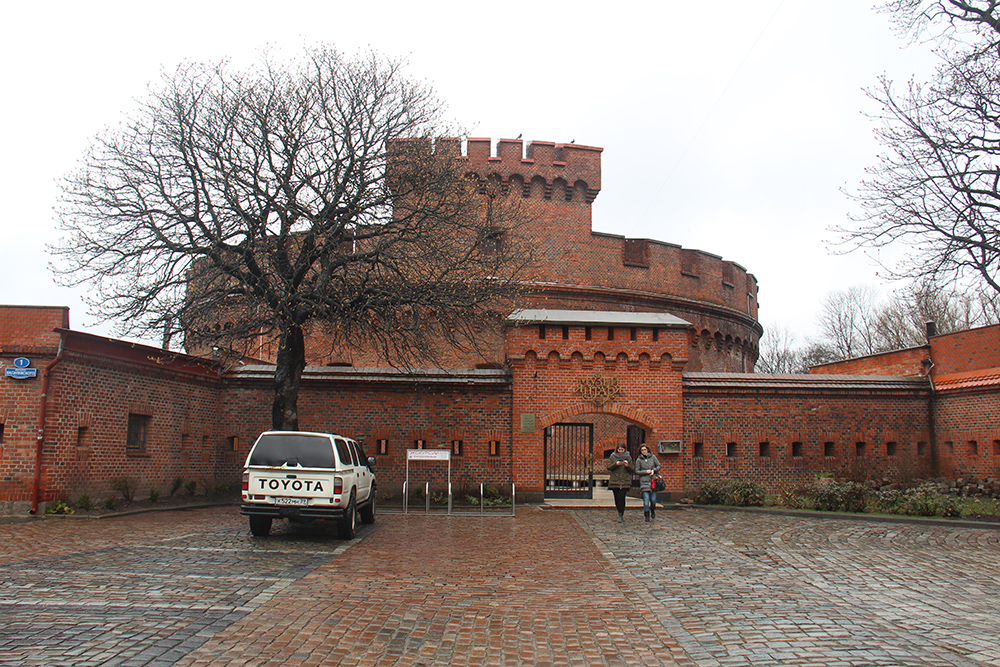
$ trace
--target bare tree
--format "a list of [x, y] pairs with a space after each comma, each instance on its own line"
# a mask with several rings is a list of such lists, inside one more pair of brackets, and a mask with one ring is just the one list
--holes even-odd
[[1000, 6], [994, 0], [891, 0], [884, 6], [905, 33], [934, 40], [942, 61], [932, 82], [922, 85], [912, 81], [901, 90], [885, 77], [868, 94], [881, 105], [876, 134], [884, 150], [853, 197], [861, 204], [852, 227], [838, 229], [841, 244], [855, 248], [881, 248], [892, 244], [906, 251], [900, 262], [889, 268], [896, 276], [945, 284], [955, 281], [981, 282], [1000, 293], [1000, 75]]
[[844, 290], [829, 293], [824, 299], [818, 322], [824, 345], [839, 359], [869, 355], [883, 350], [878, 340], [875, 325], [878, 309], [878, 293], [873, 287], [866, 285], [857, 285]]
[[493, 183], [469, 181], [460, 166], [458, 140], [432, 141], [442, 134], [442, 107], [428, 87], [404, 78], [399, 64], [371, 56], [351, 60], [327, 46], [308, 50], [301, 60], [284, 64], [265, 54], [260, 67], [237, 73], [226, 65], [185, 64], [165, 76], [131, 120], [97, 138], [79, 170], [64, 180], [62, 206], [56, 211], [66, 238], [53, 249], [56, 273], [66, 285], [92, 285], [91, 309], [126, 331], [169, 337], [179, 323], [188, 347], [228, 346], [263, 337], [277, 344], [272, 427], [298, 429], [297, 397], [305, 360], [305, 337], [310, 327], [321, 326], [334, 346], [365, 345], [402, 366], [431, 357], [439, 344], [471, 345], [480, 327], [495, 324], [493, 313], [518, 290], [532, 255], [513, 232], [521, 220], [516, 201]]
[[802, 354], [794, 345], [795, 339], [787, 327], [767, 326], [760, 340], [760, 353], [755, 366], [756, 371], [762, 373], [796, 373], [803, 372]]

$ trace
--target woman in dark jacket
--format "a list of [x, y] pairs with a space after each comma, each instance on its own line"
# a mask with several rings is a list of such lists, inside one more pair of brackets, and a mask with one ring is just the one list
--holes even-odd
[[619, 517], [618, 521], [623, 522], [626, 500], [626, 494], [632, 483], [632, 475], [634, 471], [631, 456], [627, 451], [624, 444], [619, 444], [608, 460], [607, 467], [610, 473], [608, 486], [613, 492]]
[[635, 470], [639, 478], [639, 487], [642, 493], [644, 514], [646, 522], [655, 517], [655, 506], [657, 495], [653, 480], [656, 473], [660, 468], [660, 462], [645, 444], [640, 447], [640, 453], [635, 462]]

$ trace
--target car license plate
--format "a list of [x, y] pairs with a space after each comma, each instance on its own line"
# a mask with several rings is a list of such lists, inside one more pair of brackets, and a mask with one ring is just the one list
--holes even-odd
[[305, 505], [309, 502], [307, 498], [285, 497], [276, 497], [275, 500], [275, 504], [284, 505]]

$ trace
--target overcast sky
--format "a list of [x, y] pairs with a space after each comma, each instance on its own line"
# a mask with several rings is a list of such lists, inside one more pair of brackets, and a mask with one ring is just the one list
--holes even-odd
[[95, 133], [118, 124], [164, 67], [171, 70], [183, 59], [251, 63], [268, 43], [290, 50], [323, 41], [349, 53], [371, 48], [386, 56], [406, 58], [408, 75], [429, 81], [448, 106], [449, 115], [472, 136], [577, 143], [604, 148], [602, 189], [593, 206], [595, 230], [660, 240], [710, 252], [740, 264], [759, 279], [760, 321], [767, 327], [788, 327], [799, 344], [814, 335], [822, 295], [857, 283], [879, 284], [877, 265], [862, 255], [834, 256], [827, 250], [828, 227], [845, 223], [852, 204], [840, 190], [855, 188], [879, 150], [864, 111], [878, 111], [864, 93], [883, 72], [898, 81], [928, 78], [935, 64], [928, 46], [905, 44], [869, 0], [761, 0], [486, 3], [435, 1], [245, 1], [91, 2], [17, 3], [6, 8], [4, 38], [0, 43], [3, 101], [0, 116], [6, 137], [0, 177], [0, 199], [3, 203], [0, 304], [69, 305], [72, 328], [106, 335], [113, 330], [88, 314], [78, 291], [54, 284], [44, 244], [58, 238], [52, 210], [58, 196], [58, 180], [75, 167]]

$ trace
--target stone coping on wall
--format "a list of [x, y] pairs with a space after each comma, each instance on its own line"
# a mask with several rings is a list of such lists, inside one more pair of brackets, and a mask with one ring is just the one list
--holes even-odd
[[714, 373], [686, 372], [681, 376], [685, 390], [710, 389], [717, 389], [753, 391], [879, 391], [910, 391], [929, 390], [930, 386], [926, 377], [912, 376], [836, 375], [800, 374]]
[[[320, 380], [327, 381], [377, 382], [458, 384], [475, 385], [509, 385], [510, 379], [508, 371], [501, 369], [465, 369], [453, 370], [434, 368], [399, 369], [388, 367], [360, 367], [334, 366], [305, 367], [302, 377], [304, 381]], [[270, 365], [244, 365], [228, 372], [227, 377], [238, 379], [272, 379], [276, 368]]]

